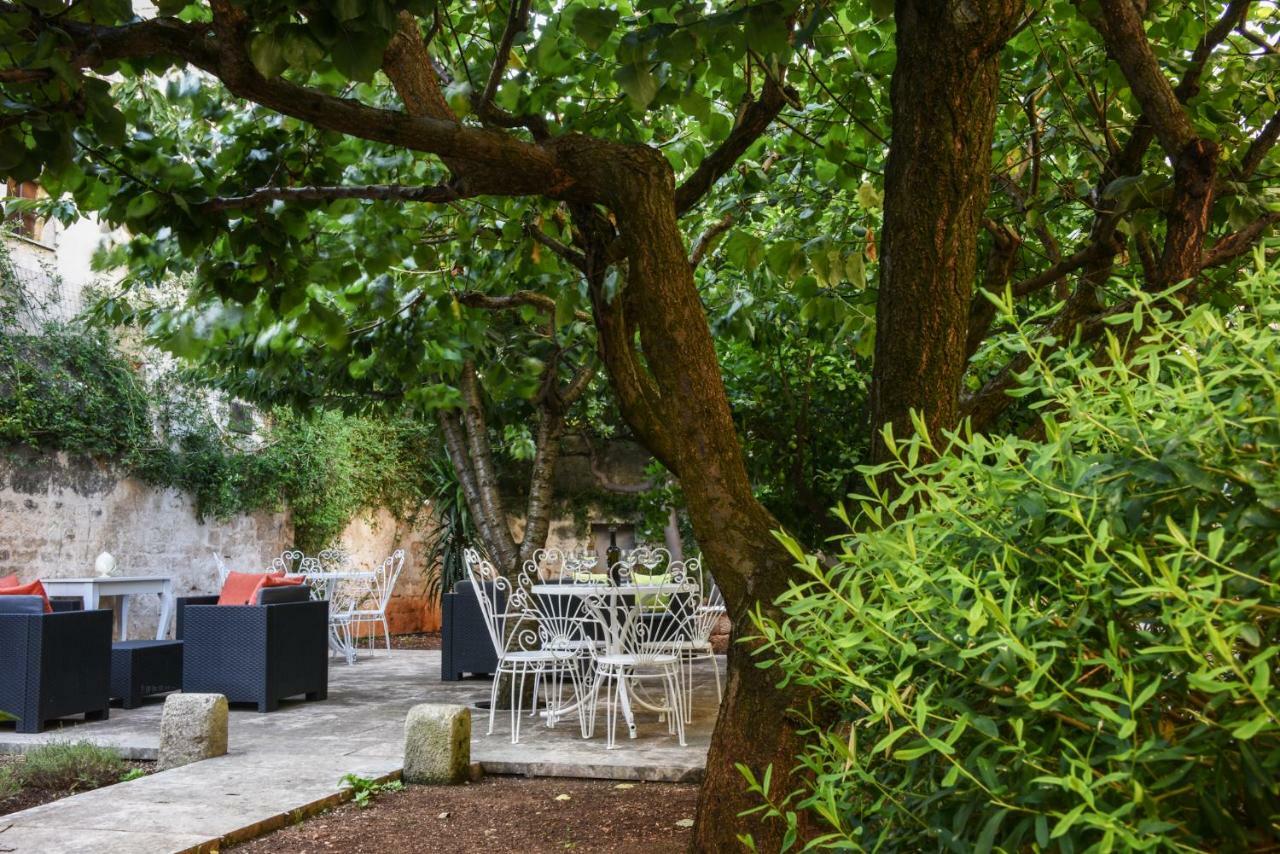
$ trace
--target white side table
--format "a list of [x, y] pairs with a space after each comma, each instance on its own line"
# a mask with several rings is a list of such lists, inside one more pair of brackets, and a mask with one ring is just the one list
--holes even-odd
[[94, 577], [41, 579], [48, 596], [80, 597], [86, 610], [99, 609], [101, 598], [120, 597], [120, 640], [128, 640], [128, 628], [130, 597], [141, 594], [151, 594], [160, 596], [160, 614], [156, 640], [163, 640], [167, 637], [174, 612], [173, 579], [169, 576], [123, 576], [119, 577]]

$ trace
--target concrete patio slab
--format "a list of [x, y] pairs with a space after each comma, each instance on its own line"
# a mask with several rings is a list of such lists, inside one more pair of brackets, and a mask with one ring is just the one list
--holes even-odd
[[[509, 743], [509, 713], [498, 712], [494, 734], [487, 736], [488, 712], [475, 706], [489, 694], [488, 680], [440, 681], [440, 652], [394, 651], [365, 656], [355, 665], [333, 664], [328, 701], [287, 704], [271, 715], [233, 707], [230, 720], [230, 751], [226, 755], [0, 817], [0, 852], [127, 852], [131, 854], [209, 850], [268, 831], [346, 799], [338, 781], [348, 772], [379, 780], [400, 774], [404, 718], [409, 708], [421, 702], [455, 703], [473, 706], [472, 758], [488, 773], [539, 776], [596, 777], [623, 780], [695, 781], [701, 778], [717, 705], [709, 664], [696, 677], [695, 714], [683, 748], [653, 712], [637, 715], [638, 737], [631, 741], [620, 727], [617, 750], [605, 750], [603, 713], [593, 739], [582, 739], [574, 717], [548, 729], [539, 718], [523, 718], [519, 745]], [[0, 753], [22, 752], [47, 741], [81, 739], [115, 747], [132, 759], [152, 759], [157, 753], [162, 702], [158, 700], [132, 711], [113, 709], [110, 720], [66, 725], [38, 735], [17, 734], [10, 725], [0, 726]]]

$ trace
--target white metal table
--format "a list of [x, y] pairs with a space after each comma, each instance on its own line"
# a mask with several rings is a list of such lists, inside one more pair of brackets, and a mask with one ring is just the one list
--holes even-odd
[[304, 577], [311, 587], [315, 598], [328, 600], [330, 604], [329, 633], [329, 646], [332, 651], [342, 656], [350, 666], [356, 659], [356, 640], [351, 635], [350, 615], [357, 603], [356, 597], [348, 603], [339, 602], [334, 595], [341, 582], [362, 582], [370, 586], [375, 578], [375, 572], [350, 570], [330, 571], [317, 570], [292, 574], [288, 577]]
[[174, 611], [173, 580], [171, 576], [142, 576], [94, 577], [42, 579], [42, 583], [48, 595], [80, 598], [86, 611], [98, 609], [103, 598], [117, 597], [120, 603], [120, 640], [127, 640], [131, 597], [137, 595], [158, 595], [160, 599], [160, 613], [156, 636], [156, 640], [163, 640], [167, 637]]
[[[528, 589], [535, 595], [569, 595], [586, 600], [591, 597], [633, 597], [628, 607], [638, 609], [645, 608], [643, 597], [672, 593], [677, 587], [672, 584], [629, 584], [620, 586], [604, 583], [540, 583], [531, 585]], [[619, 700], [630, 738], [635, 738], [637, 731], [626, 679], [619, 682]], [[575, 702], [554, 712], [557, 717], [577, 710], [584, 698], [577, 698]], [[622, 650], [606, 646], [604, 654], [619, 654]], [[615, 633], [605, 632], [605, 638], [613, 638]], [[550, 716], [553, 712], [545, 711], [543, 716]], [[613, 602], [610, 607], [617, 607], [618, 602]]]

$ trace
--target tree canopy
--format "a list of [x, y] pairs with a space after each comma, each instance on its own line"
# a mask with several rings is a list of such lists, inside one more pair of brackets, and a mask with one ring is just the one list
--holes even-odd
[[[107, 256], [135, 288], [190, 274], [190, 304], [156, 317], [153, 331], [182, 355], [225, 359], [246, 386], [339, 394], [464, 419], [453, 463], [484, 482], [482, 431], [465, 425], [477, 378], [491, 395], [555, 402], [596, 359], [630, 430], [680, 481], [694, 528], [739, 627], [789, 588], [793, 561], [773, 536], [781, 522], [820, 537], [815, 511], [839, 501], [864, 453], [882, 460], [891, 432], [1014, 429], [1026, 420], [1017, 386], [1029, 358], [983, 292], [1005, 293], [1051, 342], [1092, 341], [1136, 304], [1117, 275], [1159, 295], [1190, 279], [1171, 302], [1229, 299], [1233, 270], [1280, 216], [1274, 192], [1279, 21], [1272, 6], [1240, 0], [1203, 6], [1085, 0], [1028, 6], [1020, 0], [856, 2], [449, 3], [445, 2], [166, 2], [144, 20], [119, 0], [0, 2], [0, 171], [15, 179], [39, 179], [66, 216], [92, 212], [131, 235]], [[755, 769], [796, 756], [796, 719], [825, 713], [769, 675], [740, 666], [719, 725], [697, 831], [710, 847], [746, 804], [731, 753], [746, 754]], [[763, 715], [781, 723], [764, 737], [748, 720]], [[543, 426], [564, 415], [554, 406], [536, 416]]]

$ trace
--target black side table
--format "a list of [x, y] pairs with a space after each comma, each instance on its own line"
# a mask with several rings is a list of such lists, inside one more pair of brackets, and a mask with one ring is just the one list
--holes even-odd
[[183, 641], [157, 640], [131, 640], [112, 643], [110, 697], [121, 700], [124, 710], [138, 707], [145, 696], [178, 690], [182, 687]]

